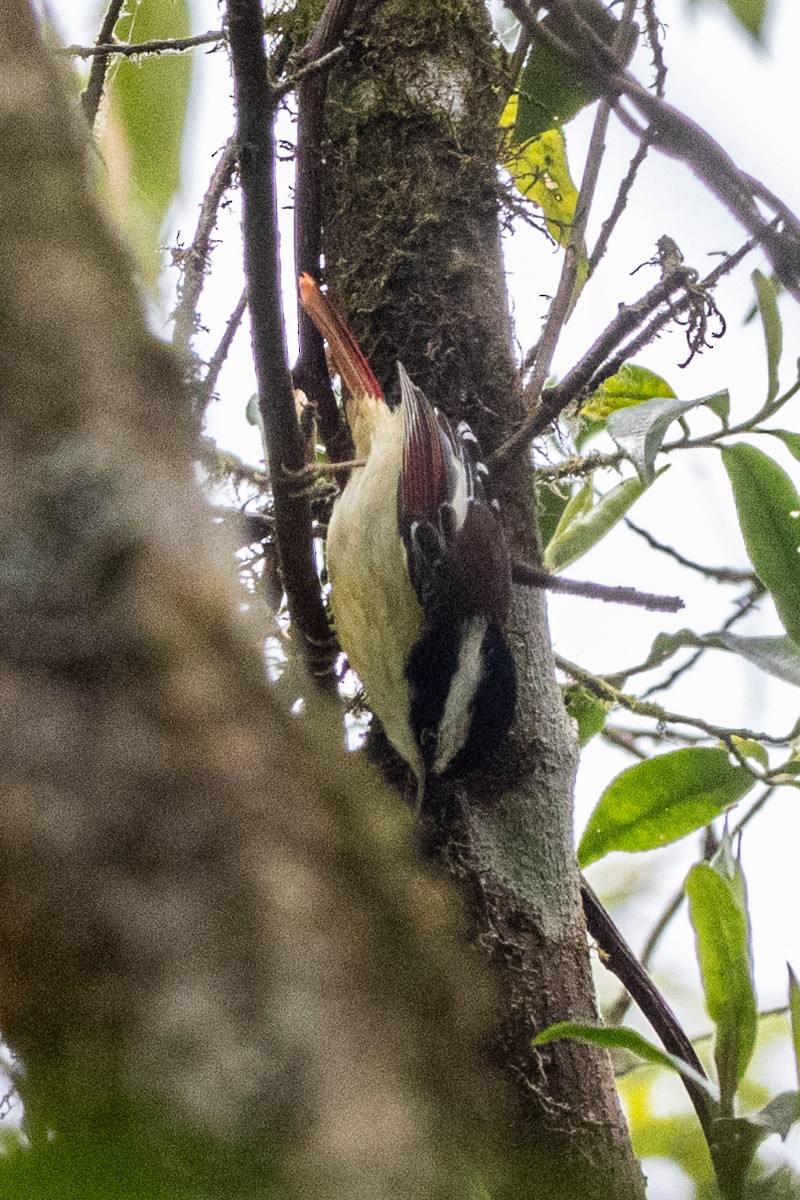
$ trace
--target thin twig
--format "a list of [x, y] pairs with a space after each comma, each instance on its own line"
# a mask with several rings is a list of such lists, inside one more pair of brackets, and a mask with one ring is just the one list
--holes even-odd
[[[608, 355], [636, 329], [646, 317], [686, 284], [688, 268], [680, 268], [663, 279], [638, 301], [629, 305], [621, 305], [615, 317], [579, 362], [560, 384], [543, 391], [539, 403], [531, 415], [495, 452], [490, 461], [490, 466], [495, 467], [509, 458], [519, 447], [542, 433], [580, 392], [587, 389], [587, 385], [602, 364], [606, 362]], [[546, 348], [544, 359], [537, 354], [537, 364], [530, 383], [535, 383], [540, 375], [539, 364], [550, 358]]]
[[[765, 589], [761, 581], [756, 578], [750, 590], [744, 599], [740, 601], [737, 608], [722, 625], [720, 632], [726, 632], [747, 615], [758, 603], [765, 593]], [[662, 681], [654, 684], [643, 693], [642, 698], [647, 699], [660, 692], [670, 690], [676, 681], [694, 667], [699, 659], [704, 655], [705, 651], [714, 646], [706, 646], [698, 649], [689, 659], [674, 670]]]
[[748, 595], [732, 615], [728, 617], [716, 634], [694, 635], [685, 630], [687, 640], [679, 646], [661, 651], [652, 651], [645, 660], [638, 664], [604, 677], [614, 685], [628, 680], [634, 675], [646, 673], [662, 665], [680, 651], [692, 645], [699, 647], [696, 653], [666, 680], [646, 690], [641, 698], [646, 699], [660, 691], [668, 690], [677, 678], [696, 662], [697, 658], [707, 650], [718, 648], [713, 639], [721, 633], [726, 632], [749, 612], [763, 595], [765, 590], [760, 581], [756, 579]]
[[[726, 151], [698, 124], [659, 97], [653, 95], [630, 74], [612, 49], [599, 37], [570, 0], [549, 0], [551, 25], [546, 27], [536, 19], [524, 0], [504, 0], [507, 5], [536, 38], [545, 41], [612, 100], [618, 116], [641, 137], [646, 131], [634, 123], [616, 99], [620, 96], [627, 98], [651, 128], [654, 143], [660, 151], [687, 163], [705, 184], [762, 245], [777, 275], [795, 298], [800, 300], [800, 222], [792, 211], [759, 183], [738, 168]], [[763, 217], [756, 203], [757, 198], [768, 203], [780, 220], [779, 224]], [[558, 36], [553, 31], [553, 24], [558, 24]]]
[[[140, 43], [123, 43], [110, 40], [113, 27], [106, 32], [105, 21], [97, 44], [91, 47], [72, 45], [61, 48], [59, 52], [66, 56], [82, 59], [92, 58], [103, 62], [103, 73], [108, 58], [113, 56], [132, 57], [180, 52], [206, 44], [224, 42], [227, 36], [224, 30], [212, 30], [205, 33], [182, 38], [166, 39], [156, 39]], [[114, 4], [109, 8], [116, 6], [118, 15], [124, 0], [114, 0]]]
[[[90, 52], [96, 56], [93, 61], [86, 87], [81, 96], [81, 103], [86, 120], [91, 130], [94, 125], [102, 97], [109, 56], [97, 45]], [[98, 43], [109, 43], [125, 0], [110, 0], [98, 36]]]
[[589, 581], [578, 581], [551, 574], [543, 569], [519, 560], [513, 560], [511, 565], [513, 582], [521, 584], [589, 599], [640, 607], [652, 611], [676, 613], [685, 606], [680, 597], [659, 595], [642, 592], [632, 587], [607, 585]]
[[642, 716], [650, 718], [664, 725], [687, 725], [698, 729], [723, 743], [726, 747], [757, 779], [762, 780], [766, 777], [745, 760], [734, 740], [752, 740], [775, 746], [787, 746], [800, 734], [800, 720], [786, 735], [778, 736], [745, 728], [733, 728], [720, 726], [699, 717], [670, 712], [661, 706], [624, 693], [602, 678], [556, 654], [556, 665], [600, 698]]
[[659, 21], [655, 9], [654, 0], [644, 0], [643, 7], [647, 40], [653, 54], [653, 62], [656, 72], [654, 86], [656, 95], [660, 98], [664, 98], [667, 71], [659, 31]]
[[636, 734], [629, 730], [607, 724], [603, 728], [601, 732], [601, 738], [610, 745], [622, 750], [639, 761], [643, 761], [648, 758], [648, 754], [638, 746]]
[[625, 523], [630, 529], [644, 540], [652, 549], [665, 554], [681, 565], [697, 572], [708, 578], [721, 582], [730, 583], [752, 583], [757, 578], [752, 570], [741, 570], [732, 568], [707, 566], [696, 562], [683, 555], [673, 547], [659, 541], [648, 531], [637, 525], [629, 518], [625, 518]]
[[535, 482], [557, 482], [563, 480], [584, 478], [599, 469], [613, 469], [619, 467], [624, 457], [619, 451], [611, 453], [603, 453], [596, 450], [586, 455], [571, 455], [557, 464], [535, 467]]
[[[491, 455], [490, 466], [497, 469], [520, 446], [538, 436], [578, 397], [591, 394], [604, 380], [617, 372], [622, 365], [658, 336], [661, 331], [695, 301], [697, 294], [710, 291], [723, 276], [733, 270], [754, 247], [756, 239], [749, 239], [698, 283], [691, 268], [680, 267], [672, 271], [639, 300], [629, 305], [620, 305], [617, 314], [584, 355], [559, 384], [544, 390], [540, 407]], [[607, 357], [653, 312], [664, 303], [668, 306], [612, 358]], [[757, 414], [760, 421], [780, 407], [777, 401]], [[608, 456], [604, 465], [611, 466], [622, 460], [622, 455]], [[684, 295], [673, 300], [673, 293], [683, 287]], [[717, 436], [726, 436], [729, 431], [722, 430]], [[663, 450], [675, 447], [679, 443], [672, 443]], [[692, 444], [710, 444], [706, 440]]]
[[275, 86], [275, 93], [279, 96], [283, 96], [298, 88], [296, 87], [310, 76], [325, 73], [338, 60], [344, 56], [347, 47], [341, 44], [322, 54], [319, 58], [306, 63], [291, 74], [281, 83]]
[[[610, 114], [610, 103], [604, 99], [600, 103], [596, 114], [580, 189], [571, 226], [557, 291], [549, 310], [543, 331], [538, 343], [532, 373], [523, 393], [523, 398], [529, 409], [541, 407], [541, 391], [548, 376], [557, 344], [574, 302], [580, 264], [585, 252], [586, 228], [605, 148], [605, 140]], [[635, 0], [626, 0], [625, 10], [614, 36], [614, 45], [621, 49], [628, 34], [629, 21], [635, 8]], [[523, 27], [531, 37], [534, 31], [523, 22]]]
[[[537, 345], [531, 376], [523, 391], [523, 399], [528, 409], [538, 410], [541, 406], [541, 393], [548, 376], [558, 341], [575, 302], [580, 265], [586, 253], [586, 229], [605, 148], [605, 141], [611, 109], [609, 101], [603, 98], [597, 109], [582, 179], [556, 294], [549, 310], [543, 331]], [[622, 16], [615, 31], [612, 45], [621, 50], [628, 38], [631, 18], [636, 6], [635, 0], [626, 0]], [[533, 30], [523, 23], [523, 28], [533, 37]]]
[[214, 353], [208, 363], [206, 373], [199, 387], [202, 409], [211, 400], [214, 394], [219, 376], [245, 312], [247, 305], [247, 289], [245, 288], [228, 320], [222, 337]]
[[505, 72], [506, 80], [505, 86], [501, 90], [499, 99], [498, 110], [501, 115], [517, 85], [517, 81], [524, 65], [532, 39], [530, 31], [524, 27], [520, 26], [520, 32], [517, 45], [508, 60], [508, 64]]
[[652, 141], [648, 136], [641, 139], [619, 188], [609, 217], [603, 223], [597, 241], [589, 258], [588, 269], [588, 279], [592, 276], [606, 252], [611, 237], [616, 226], [625, 210], [630, 193], [633, 187], [640, 168], [646, 157]]
[[208, 267], [212, 236], [221, 202], [232, 181], [236, 163], [236, 141], [232, 136], [226, 144], [218, 160], [202, 202], [196, 232], [191, 245], [187, 250], [177, 252], [182, 274], [178, 289], [179, 300], [174, 313], [173, 345], [186, 357], [190, 351], [192, 338], [197, 329], [197, 307]]
[[[628, 199], [640, 169], [654, 140], [654, 130], [648, 129], [640, 139], [639, 144], [630, 161], [626, 174], [619, 187], [611, 213], [603, 224], [596, 244], [589, 259], [588, 277], [591, 277], [605, 254], [612, 234], [625, 210]], [[656, 71], [655, 86], [656, 95], [663, 98], [666, 78], [666, 70], [661, 46], [658, 36], [658, 24], [652, 0], [646, 0], [644, 5], [647, 35], [653, 54]]]
[[329, 673], [334, 647], [321, 597], [312, 548], [310, 507], [308, 497], [291, 491], [283, 475], [284, 468], [297, 471], [305, 465], [306, 449], [297, 418], [283, 335], [275, 178], [274, 118], [276, 101], [269, 87], [263, 28], [263, 10], [259, 0], [228, 0], [228, 22], [236, 106], [238, 158], [242, 192], [245, 270], [259, 401], [274, 492], [274, 516], [283, 580], [292, 624], [308, 664], [317, 675]]

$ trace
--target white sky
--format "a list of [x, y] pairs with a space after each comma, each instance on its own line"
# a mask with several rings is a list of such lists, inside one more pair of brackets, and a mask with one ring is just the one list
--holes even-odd
[[[666, 26], [667, 98], [709, 130], [738, 162], [800, 213], [800, 179], [796, 151], [796, 125], [800, 102], [797, 48], [800, 43], [800, 6], [792, 0], [773, 0], [766, 50], [754, 50], [721, 3], [710, 2], [693, 11], [685, 0], [658, 0], [658, 13]], [[654, 269], [629, 273], [654, 254], [656, 240], [666, 232], [678, 243], [687, 261], [703, 273], [714, 265], [713, 250], [734, 250], [745, 238], [737, 224], [686, 168], [652, 151], [605, 263], [589, 286], [564, 334], [553, 368], [563, 375], [615, 313], [618, 301], [635, 298], [657, 281]], [[593, 670], [614, 671], [642, 660], [657, 632], [688, 627], [701, 633], [719, 626], [738, 590], [710, 583], [646, 548], [634, 535], [621, 528], [572, 568], [574, 576], [682, 595], [687, 608], [675, 618], [560, 597], [549, 599], [556, 650]], [[756, 979], [762, 1008], [785, 1003], [787, 958], [800, 970], [800, 874], [795, 863], [800, 836], [800, 795], [783, 788], [749, 830], [743, 848], [754, 930]], [[671, 469], [633, 509], [632, 518], [692, 558], [715, 565], [747, 565], [731, 496], [716, 453], [675, 456]], [[636, 360], [663, 375], [684, 400], [730, 386], [735, 420], [763, 403], [766, 370], [760, 326], [740, 323], [752, 300], [748, 270], [767, 265], [755, 254], [746, 269], [718, 289], [717, 300], [728, 321], [728, 336], [684, 371], [676, 367], [687, 356], [682, 333], [666, 336]], [[798, 717], [798, 692], [748, 668], [730, 656], [714, 652], [662, 702], [673, 710], [701, 714], [716, 722], [786, 732]], [[168, 237], [190, 242], [213, 155], [232, 130], [230, 83], [225, 53], [197, 53], [191, 129], [186, 148], [184, 194]], [[560, 254], [525, 227], [506, 246], [509, 284], [519, 341], [526, 349], [535, 338], [560, 271]], [[693, 859], [697, 842], [693, 839], [651, 856], [622, 856], [589, 872], [597, 889], [618, 884], [619, 873], [651, 872], [659, 884], [621, 911], [621, 924], [636, 947]], [[208, 425], [224, 446], [255, 462], [260, 455], [258, 433], [244, 421], [244, 406], [254, 387], [247, 332], [238, 337], [219, 385], [223, 396]], [[203, 316], [211, 331], [199, 350], [211, 352], [242, 287], [235, 206], [220, 222], [221, 245], [204, 295]], [[671, 994], [692, 1034], [708, 1028], [708, 1019], [682, 984], [694, 971], [691, 932], [684, 918], [676, 921], [657, 958], [656, 971], [679, 985]], [[606, 782], [632, 761], [596, 739], [584, 754], [578, 781], [576, 822], [579, 831]], [[609, 210], [633, 146], [631, 137], [613, 124], [588, 242]], [[51, 0], [50, 8], [67, 42], [92, 42], [99, 23], [95, 0]], [[791, 381], [800, 346], [798, 308], [783, 299], [784, 337], [783, 385]], [[576, 183], [592, 118], [583, 114], [566, 129]], [[214, 0], [194, 0], [194, 32], [220, 27], [220, 10]], [[769, 1064], [770, 1086], [794, 1086], [788, 1051]], [[775, 616], [766, 610], [736, 627], [740, 633], [780, 632]], [[294, 293], [290, 213], [283, 211], [286, 296]], [[800, 408], [795, 399], [779, 425], [800, 431]], [[800, 464], [761, 442], [800, 482]], [[635, 69], [644, 82], [650, 78], [646, 51], [636, 56]], [[662, 1194], [680, 1200], [680, 1185], [674, 1181]], [[289, 167], [283, 170], [288, 204]]]

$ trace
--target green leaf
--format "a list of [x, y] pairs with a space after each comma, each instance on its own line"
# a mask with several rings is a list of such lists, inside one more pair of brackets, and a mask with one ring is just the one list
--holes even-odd
[[564, 484], [553, 486], [545, 483], [536, 485], [536, 503], [540, 540], [541, 545], [546, 546], [551, 541], [560, 522], [570, 498], [568, 485]]
[[578, 848], [579, 863], [583, 868], [612, 851], [635, 852], [652, 849], [671, 843], [704, 826], [744, 796], [754, 785], [755, 779], [745, 768], [731, 763], [725, 750], [713, 748], [693, 747], [660, 755], [629, 767], [614, 779], [604, 791], [590, 817]]
[[716, 1026], [715, 1053], [722, 1105], [726, 1115], [732, 1115], [736, 1090], [747, 1069], [755, 1044], [758, 1016], [752, 971], [752, 959], [746, 887], [740, 864], [733, 858], [727, 834], [712, 863], [701, 863], [692, 868], [685, 884], [691, 922], [694, 929], [707, 1010]]
[[796, 686], [800, 686], [800, 647], [787, 636], [746, 637], [727, 632], [722, 632], [699, 635], [685, 628], [673, 634], [659, 634], [655, 640], [651, 652], [651, 657], [659, 656], [662, 660], [684, 647], [720, 649], [738, 655], [767, 673]]
[[[150, 55], [140, 60], [124, 58], [116, 67], [110, 81], [111, 129], [123, 132], [130, 172], [128, 194], [120, 197], [117, 206], [121, 220], [138, 251], [146, 278], [152, 282], [158, 272], [159, 237], [164, 219], [180, 184], [183, 135], [187, 115], [192, 66], [189, 54]], [[114, 36], [123, 41], [139, 41], [185, 37], [190, 33], [190, 0], [139, 0], [132, 12], [117, 23]]]
[[573, 508], [567, 507], [552, 539], [544, 552], [544, 566], [553, 573], [563, 569], [582, 556], [602, 539], [621, 519], [646, 489], [646, 485], [637, 477], [624, 481], [605, 494], [593, 505], [587, 505], [587, 499], [591, 502], [592, 492], [591, 480], [586, 483], [573, 499], [575, 503]]
[[759, 1122], [763, 1124], [769, 1132], [777, 1133], [781, 1140], [785, 1140], [793, 1125], [800, 1120], [800, 1094], [796, 1091], [786, 1091], [777, 1095], [762, 1109], [758, 1115]]
[[681, 1059], [660, 1049], [634, 1030], [624, 1026], [600, 1027], [568, 1021], [552, 1025], [537, 1035], [533, 1045], [543, 1045], [564, 1038], [580, 1041], [609, 1049], [620, 1049], [628, 1051], [644, 1061], [677, 1072], [700, 1087], [713, 1099], [718, 1100], [717, 1092], [708, 1079]]
[[754, 1119], [730, 1116], [718, 1118], [711, 1125], [709, 1142], [721, 1195], [732, 1200], [743, 1197], [746, 1178], [758, 1146], [769, 1133], [758, 1116]]
[[607, 429], [621, 451], [631, 460], [643, 482], [650, 484], [655, 476], [654, 464], [668, 428], [674, 421], [692, 409], [712, 401], [717, 402], [728, 393], [718, 393], [713, 396], [702, 397], [691, 401], [682, 401], [672, 398], [654, 398], [630, 408], [625, 408], [612, 413], [608, 420]]
[[759, 42], [762, 38], [768, 0], [724, 0], [733, 15], [746, 32]]
[[795, 433], [784, 430], [759, 430], [759, 432], [767, 433], [780, 439], [784, 444], [795, 459], [800, 460], [800, 434]]
[[654, 398], [675, 398], [675, 393], [667, 382], [649, 369], [633, 364], [626, 363], [615, 374], [604, 381], [581, 408], [581, 417], [594, 421], [604, 421], [614, 411], [639, 404]]
[[792, 1041], [798, 1082], [800, 1085], [800, 984], [791, 966], [787, 964], [789, 979], [789, 1007]]
[[772, 459], [745, 442], [722, 449], [722, 457], [731, 482], [739, 520], [748, 554], [757, 574], [771, 594], [783, 626], [794, 642], [800, 642], [800, 498], [788, 475]]
[[589, 477], [569, 498], [563, 508], [562, 513], [553, 533], [553, 541], [561, 536], [577, 521], [591, 511], [594, 501], [592, 477]]
[[[743, 29], [757, 41], [762, 40], [765, 17], [768, 0], [723, 0], [729, 10]], [[700, 0], [691, 0], [692, 4], [696, 6]]]
[[759, 270], [754, 270], [752, 277], [756, 292], [758, 306], [763, 326], [767, 354], [768, 374], [767, 402], [771, 402], [777, 396], [779, 389], [778, 371], [782, 352], [782, 326], [777, 301], [777, 289], [774, 281]]
[[585, 688], [577, 684], [568, 684], [563, 689], [562, 695], [567, 712], [577, 722], [579, 746], [582, 748], [603, 729], [612, 704], [594, 695]]
[[753, 738], [744, 738], [737, 735], [731, 735], [731, 741], [739, 753], [746, 759], [753, 760], [766, 769], [769, 765], [769, 757], [767, 749], [764, 745]]
[[730, 409], [730, 395], [726, 390], [708, 398], [705, 402], [705, 406], [715, 413], [720, 420], [723, 428], [727, 429], [729, 425]]
[[[520, 101], [515, 127], [515, 141], [520, 142], [567, 122], [583, 108], [601, 95], [601, 89], [591, 82], [569, 62], [565, 62], [559, 52], [542, 39], [536, 38], [533, 43], [519, 81]], [[573, 7], [609, 48], [621, 23], [614, 16], [592, 0], [574, 0]], [[627, 31], [626, 45], [618, 50], [617, 56], [627, 63], [635, 45], [637, 28], [631, 22]], [[551, 15], [542, 19], [542, 28], [558, 35], [560, 21]]]

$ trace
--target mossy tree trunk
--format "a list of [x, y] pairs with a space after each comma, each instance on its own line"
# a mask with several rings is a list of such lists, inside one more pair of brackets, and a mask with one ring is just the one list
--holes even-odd
[[[431, 399], [448, 414], [469, 420], [488, 454], [513, 430], [522, 415], [501, 256], [495, 169], [499, 85], [483, 0], [388, 0], [371, 16], [368, 34], [332, 77], [326, 114], [324, 244], [330, 288], [391, 396], [398, 358]], [[439, 786], [428, 801], [423, 834], [431, 853], [457, 881], [477, 940], [495, 969], [501, 997], [492, 1046], [494, 1060], [513, 1083], [518, 1102], [518, 1148], [539, 1181], [533, 1193], [601, 1198], [642, 1196], [643, 1180], [629, 1143], [607, 1055], [564, 1041], [537, 1051], [530, 1042], [537, 1031], [558, 1020], [597, 1019], [572, 836], [571, 808], [576, 749], [555, 676], [542, 594], [518, 592], [510, 630], [520, 671], [519, 710], [513, 733], [486, 770], [458, 783]], [[495, 480], [514, 553], [531, 557], [536, 543], [530, 470], [523, 454]]]

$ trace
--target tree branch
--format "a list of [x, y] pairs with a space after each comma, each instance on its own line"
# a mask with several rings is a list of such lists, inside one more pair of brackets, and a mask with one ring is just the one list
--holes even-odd
[[[588, 219], [595, 192], [605, 147], [605, 140], [610, 113], [610, 103], [603, 99], [597, 110], [578, 198], [566, 248], [556, 295], [550, 307], [544, 329], [537, 345], [532, 375], [525, 387], [523, 397], [529, 407], [539, 407], [542, 388], [548, 375], [558, 340], [575, 301], [580, 263], [586, 252], [585, 238]], [[636, 6], [636, 0], [627, 0], [614, 34], [613, 46], [621, 50], [629, 38], [631, 18]], [[526, 32], [531, 35], [533, 30], [526, 28]]]
[[[156, 39], [140, 43], [122, 43], [111, 40], [113, 25], [107, 31], [105, 21], [96, 45], [89, 47], [74, 45], [64, 47], [58, 52], [66, 56], [82, 59], [94, 58], [96, 62], [102, 60], [105, 68], [105, 60], [112, 56], [133, 57], [180, 52], [202, 45], [224, 42], [227, 36], [224, 30], [211, 30], [205, 33], [184, 38]], [[118, 12], [125, 0], [114, 0]]]
[[[81, 96], [81, 103], [85, 117], [90, 128], [93, 127], [101, 101], [108, 61], [105, 45], [98, 45], [89, 52], [95, 56], [86, 87]], [[103, 20], [97, 39], [100, 44], [109, 43], [125, 0], [111, 0]]]
[[744, 759], [734, 740], [752, 740], [775, 746], [787, 746], [794, 740], [800, 729], [799, 720], [786, 735], [780, 736], [744, 728], [721, 727], [702, 718], [671, 712], [658, 705], [624, 693], [604, 679], [567, 660], [559, 655], [555, 655], [557, 666], [600, 698], [643, 716], [651, 718], [664, 725], [684, 724], [701, 730], [710, 736], [723, 742], [732, 755], [759, 781], [768, 781], [770, 772], [758, 772], [751, 762]]
[[633, 587], [606, 585], [588, 581], [578, 581], [551, 574], [542, 568], [514, 559], [512, 563], [512, 580], [517, 583], [580, 597], [644, 608], [651, 611], [678, 612], [685, 606], [680, 597], [663, 596], [639, 591]]
[[[558, 36], [542, 26], [524, 0], [505, 0], [506, 4], [535, 38], [546, 41], [565, 56], [581, 74], [590, 79], [613, 101], [621, 95], [626, 97], [648, 122], [654, 145], [662, 152], [686, 162], [765, 250], [778, 276], [795, 299], [800, 299], [800, 222], [788, 207], [757, 181], [739, 169], [727, 153], [702, 127], [668, 103], [647, 91], [625, 68], [614, 52], [602, 41], [569, 0], [551, 0], [548, 6], [552, 17], [558, 18]], [[756, 204], [757, 198], [771, 206], [780, 223], [762, 216]], [[625, 111], [617, 104], [616, 110], [621, 119], [626, 117]]]
[[695, 562], [683, 555], [673, 547], [659, 541], [647, 530], [635, 524], [631, 519], [626, 517], [623, 522], [653, 549], [667, 555], [683, 566], [719, 582], [736, 583], [753, 583], [756, 577], [753, 571], [730, 568], [709, 566]]
[[[639, 300], [630, 305], [620, 305], [617, 314], [585, 354], [560, 383], [543, 391], [539, 406], [491, 457], [490, 466], [498, 467], [522, 445], [543, 433], [568, 405], [583, 395], [588, 395], [659, 334], [662, 329], [705, 293], [714, 287], [721, 277], [733, 270], [754, 246], [756, 240], [750, 239], [709, 273], [703, 280], [697, 282], [695, 273], [691, 268], [680, 266], [672, 271]], [[669, 306], [648, 324], [640, 334], [625, 345], [612, 359], [608, 356], [639, 327], [649, 314], [655, 311], [664, 302]], [[603, 465], [609, 466], [620, 460], [621, 456], [607, 456]], [[672, 294], [682, 287], [683, 295], [672, 301]], [[764, 409], [758, 419], [771, 414], [772, 408], [768, 414]], [[723, 436], [732, 431], [723, 430], [719, 436]]]
[[[598, 944], [603, 965], [618, 978], [650, 1023], [667, 1051], [675, 1055], [704, 1077], [706, 1073], [692, 1045], [671, 1008], [653, 982], [583, 875], [581, 881], [581, 896], [586, 917], [588, 931]], [[706, 1139], [710, 1144], [712, 1122], [715, 1116], [713, 1103], [707, 1093], [690, 1079], [680, 1076], [695, 1109]]]
[[228, 320], [222, 337], [207, 366], [206, 374], [198, 386], [200, 393], [200, 404], [203, 408], [209, 403], [213, 396], [219, 376], [247, 307], [247, 288], [242, 291], [238, 301]]
[[243, 229], [245, 268], [259, 399], [275, 502], [275, 525], [284, 584], [293, 628], [302, 639], [303, 653], [316, 676], [329, 671], [335, 649], [321, 597], [312, 551], [310, 506], [307, 498], [292, 491], [283, 470], [298, 471], [305, 465], [305, 446], [296, 416], [293, 392], [286, 356], [281, 298], [275, 185], [274, 100], [267, 82], [267, 62], [264, 48], [263, 13], [258, 0], [228, 0], [228, 20], [237, 116], [237, 145], [243, 201]]
[[197, 308], [207, 272], [211, 247], [211, 240], [220, 204], [232, 181], [236, 164], [237, 150], [235, 138], [231, 137], [225, 145], [219, 157], [201, 205], [200, 213], [194, 238], [190, 247], [179, 254], [182, 275], [178, 290], [178, 303], [174, 312], [173, 345], [186, 359], [190, 355], [192, 339], [197, 329]]

